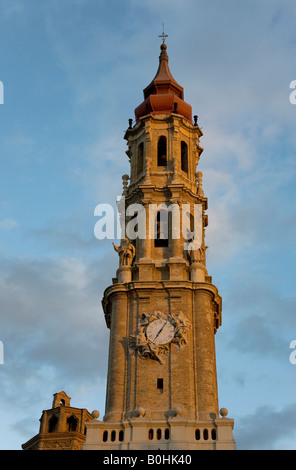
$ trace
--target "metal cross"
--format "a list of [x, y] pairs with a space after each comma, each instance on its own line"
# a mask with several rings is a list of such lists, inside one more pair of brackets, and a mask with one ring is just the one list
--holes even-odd
[[165, 43], [165, 39], [169, 36], [165, 34], [164, 33], [164, 22], [163, 25], [163, 30], [162, 34], [157, 37], [161, 37], [163, 41], [163, 45]]

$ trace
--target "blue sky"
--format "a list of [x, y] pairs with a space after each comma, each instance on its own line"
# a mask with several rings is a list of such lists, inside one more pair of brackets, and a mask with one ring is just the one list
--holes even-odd
[[129, 171], [124, 133], [135, 109], [142, 100], [142, 91], [151, 81], [157, 70], [162, 23], [165, 23], [170, 68], [174, 77], [184, 88], [186, 101], [190, 103], [204, 133], [201, 144], [205, 148], [198, 168], [203, 172], [203, 186], [209, 202], [207, 237], [208, 252], [207, 267], [223, 298], [222, 326], [216, 335], [219, 401], [235, 421], [234, 435], [239, 449], [296, 449], [296, 443], [296, 366], [289, 363], [290, 342], [296, 338], [295, 248], [296, 217], [295, 199], [296, 106], [289, 103], [290, 82], [296, 79], [295, 53], [296, 45], [296, 6], [294, 0], [225, 0], [151, 0], [144, 2], [137, 0], [37, 0], [0, 0], [0, 79], [4, 85], [4, 104], [0, 106], [0, 339], [4, 345], [4, 364], [0, 364], [0, 448], [20, 449], [21, 444], [37, 433], [42, 410], [50, 408], [53, 393], [63, 390], [71, 397], [73, 406], [104, 411], [108, 339], [100, 302], [104, 289], [113, 281], [118, 261], [110, 240], [98, 241], [94, 236], [94, 209], [99, 202], [114, 204], [122, 189], [121, 176]]

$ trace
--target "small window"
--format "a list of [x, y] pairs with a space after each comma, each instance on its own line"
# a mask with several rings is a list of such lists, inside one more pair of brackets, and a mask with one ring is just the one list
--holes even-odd
[[158, 166], [166, 166], [167, 164], [167, 140], [165, 136], [161, 136], [159, 139], [158, 144]]
[[169, 430], [167, 427], [165, 430], [165, 439], [168, 440], [169, 438], [169, 433], [170, 435]]
[[153, 429], [149, 429], [148, 435], [148, 439], [151, 440], [153, 440], [154, 436], [154, 434]]
[[111, 433], [111, 441], [114, 442], [116, 438], [116, 432], [113, 430]]
[[196, 440], [200, 440], [200, 430], [198, 429], [196, 429], [195, 434], [195, 438]]
[[209, 436], [208, 431], [209, 430], [205, 429], [204, 428], [203, 435], [204, 440], [208, 440]]
[[108, 438], [108, 432], [106, 429], [103, 434], [103, 442], [107, 442]]
[[157, 440], [161, 440], [161, 429], [157, 429], [157, 434], [156, 432]]
[[123, 430], [120, 430], [119, 433], [119, 440], [121, 443], [124, 439], [124, 434]]
[[181, 144], [181, 168], [184, 172], [188, 173], [188, 147], [186, 143], [187, 142], [182, 141]]
[[212, 440], [215, 441], [216, 439], [216, 429], [212, 429], [211, 434]]
[[163, 378], [158, 378], [157, 381], [157, 389], [161, 391], [162, 393], [163, 391]]
[[168, 215], [167, 211], [163, 210], [161, 210], [157, 212], [156, 221], [156, 230], [155, 247], [168, 247]]

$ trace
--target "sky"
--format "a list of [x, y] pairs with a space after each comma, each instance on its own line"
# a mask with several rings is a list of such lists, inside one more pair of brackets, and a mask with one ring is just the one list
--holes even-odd
[[53, 394], [63, 390], [69, 395], [73, 406], [104, 413], [109, 331], [106, 327], [101, 306], [103, 291], [111, 284], [119, 262], [110, 240], [99, 240], [94, 237], [95, 207], [101, 203], [114, 205], [122, 190], [122, 175], [129, 172], [126, 143], [123, 136], [136, 107], [143, 101], [143, 89], [152, 81], [158, 66], [162, 28], [164, 22], [170, 69], [176, 81], [184, 87], [185, 101], [190, 103], [204, 135], [200, 143], [204, 149], [198, 167], [203, 173], [203, 188], [209, 204], [206, 234], [208, 272], [223, 299], [222, 324], [216, 335], [219, 405], [228, 409], [228, 417], [234, 418], [234, 435], [238, 449], [267, 450], [296, 449], [296, 365], [290, 362], [290, 342], [296, 339], [295, 249], [296, 229], [295, 155], [296, 151], [296, 105], [290, 101], [290, 83], [296, 79], [296, 4], [294, 0], [94, 0], [0, 0], [0, 78], [4, 91], [4, 101], [0, 108], [0, 338], [4, 351], [0, 367], [0, 449], [19, 450], [22, 444], [38, 433], [42, 410], [51, 407]]

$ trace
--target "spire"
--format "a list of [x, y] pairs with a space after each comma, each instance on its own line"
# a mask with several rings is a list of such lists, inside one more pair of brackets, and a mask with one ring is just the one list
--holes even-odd
[[169, 114], [174, 113], [182, 115], [192, 124], [192, 107], [184, 101], [184, 95], [183, 88], [173, 77], [170, 71], [168, 61], [167, 46], [164, 41], [167, 36], [163, 33], [160, 37], [162, 37], [163, 41], [160, 47], [159, 65], [155, 77], [147, 87], [143, 90], [144, 100], [135, 110], [136, 122], [143, 116], [150, 114]]
[[154, 78], [150, 84], [143, 91], [145, 100], [152, 94], [175, 94], [178, 98], [183, 99], [183, 87], [180, 86], [173, 77], [170, 71], [168, 62], [169, 62], [167, 51], [167, 45], [163, 42], [160, 47], [161, 51], [159, 58], [159, 66], [156, 74]]

